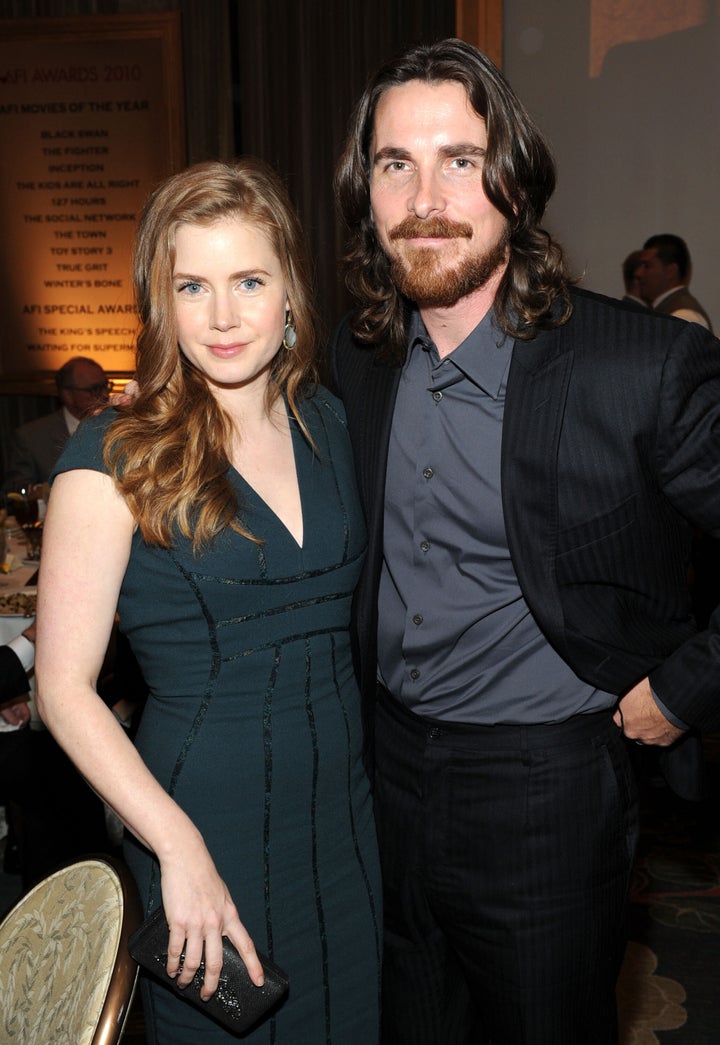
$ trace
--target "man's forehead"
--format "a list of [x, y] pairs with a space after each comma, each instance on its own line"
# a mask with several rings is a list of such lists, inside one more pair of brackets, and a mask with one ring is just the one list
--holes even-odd
[[455, 80], [438, 80], [428, 81], [417, 79], [412, 79], [402, 83], [390, 85], [378, 97], [375, 107], [375, 120], [379, 111], [385, 111], [404, 104], [409, 99], [442, 99], [445, 104], [452, 107], [457, 111], [482, 119], [481, 115], [475, 110], [465, 85]]
[[374, 148], [377, 143], [379, 129], [383, 138], [387, 135], [400, 140], [422, 133], [423, 129], [436, 128], [439, 119], [442, 129], [452, 135], [453, 130], [464, 124], [463, 140], [477, 135], [486, 145], [486, 120], [474, 108], [464, 85], [453, 80], [433, 81], [410, 80], [387, 88], [377, 100], [372, 123], [371, 143]]
[[94, 378], [104, 376], [104, 372], [100, 366], [96, 363], [89, 361], [76, 364], [73, 370], [73, 377], [88, 376]]

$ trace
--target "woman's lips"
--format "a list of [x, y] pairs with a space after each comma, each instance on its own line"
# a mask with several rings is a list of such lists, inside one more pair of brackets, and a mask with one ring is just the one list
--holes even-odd
[[231, 357], [238, 354], [247, 347], [247, 343], [233, 343], [228, 345], [222, 344], [213, 344], [207, 346], [209, 351], [215, 355], [221, 357]]

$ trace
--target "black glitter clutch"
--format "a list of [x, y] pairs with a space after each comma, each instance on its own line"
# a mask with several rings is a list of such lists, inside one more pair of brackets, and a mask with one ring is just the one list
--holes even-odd
[[258, 987], [251, 981], [245, 965], [229, 938], [223, 937], [223, 964], [217, 990], [208, 1001], [203, 1001], [200, 996], [204, 973], [204, 962], [201, 963], [191, 982], [184, 988], [177, 987], [175, 979], [168, 976], [166, 971], [169, 930], [163, 909], [159, 908], [129, 937], [128, 946], [131, 955], [136, 962], [177, 995], [220, 1023], [230, 1032], [241, 1033], [263, 1018], [284, 996], [288, 989], [288, 976], [262, 954], [258, 954], [264, 970], [265, 980], [263, 987]]

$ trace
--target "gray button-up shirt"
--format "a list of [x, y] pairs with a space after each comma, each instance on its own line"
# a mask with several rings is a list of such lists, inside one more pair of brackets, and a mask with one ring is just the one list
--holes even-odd
[[500, 458], [505, 392], [513, 342], [502, 337], [491, 311], [462, 344], [442, 361], [416, 313], [410, 331], [410, 351], [401, 377], [391, 431], [385, 496], [384, 557], [379, 596], [379, 680], [414, 712], [442, 719], [473, 723], [547, 723], [612, 706], [617, 699], [582, 682], [546, 641], [535, 622], [521, 592], [509, 554], [501, 503]]

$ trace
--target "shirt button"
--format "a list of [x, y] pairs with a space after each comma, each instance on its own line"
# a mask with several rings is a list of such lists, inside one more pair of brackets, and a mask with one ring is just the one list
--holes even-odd
[[433, 400], [437, 403], [441, 401], [443, 398], [443, 393], [440, 391], [435, 391], [432, 395]]
[[423, 616], [419, 613], [414, 615], [412, 619], [414, 624], [419, 625], [423, 623]]
[[432, 478], [434, 473], [433, 469], [430, 467], [426, 467], [423, 471], [423, 476], [428, 480]]
[[413, 680], [417, 680], [420, 676], [420, 671], [415, 668], [410, 671], [410, 676]]
[[425, 540], [420, 543], [420, 547], [423, 552], [428, 552], [430, 548], [430, 544], [429, 542]]

